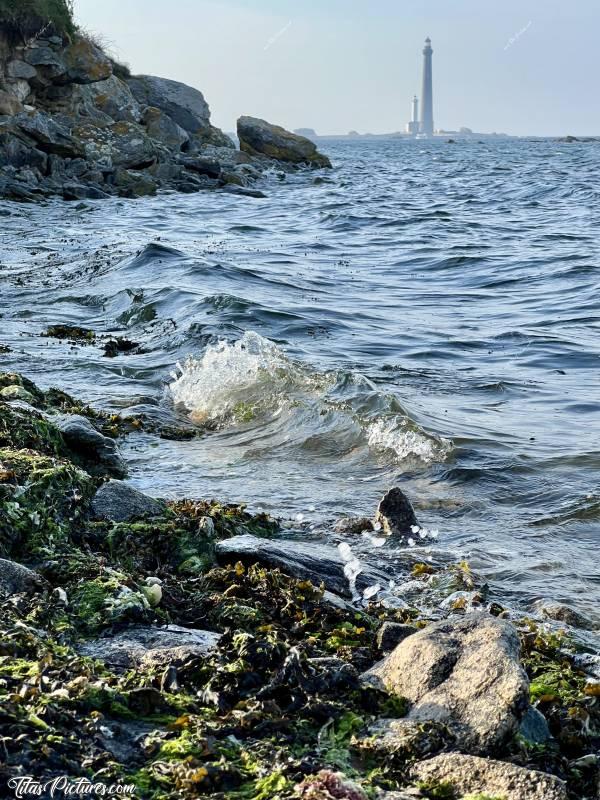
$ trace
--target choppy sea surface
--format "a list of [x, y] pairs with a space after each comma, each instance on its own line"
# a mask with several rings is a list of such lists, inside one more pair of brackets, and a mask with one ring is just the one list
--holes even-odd
[[[169, 441], [141, 431], [121, 442], [135, 487], [165, 497], [217, 497], [295, 520], [296, 535], [329, 538], [333, 520], [347, 514], [371, 515], [385, 488], [398, 484], [410, 495], [422, 524], [439, 532], [436, 546], [469, 562], [489, 583], [493, 596], [526, 609], [538, 598], [554, 598], [600, 620], [600, 144], [517, 140], [455, 143], [380, 140], [321, 144], [336, 166], [331, 173], [267, 177], [263, 201], [223, 194], [167, 195], [145, 200], [35, 206], [0, 204], [0, 344], [12, 349], [0, 356], [0, 369], [21, 371], [44, 387], [54, 385], [102, 408], [197, 424], [199, 436], [191, 441]], [[49, 324], [84, 325], [102, 336], [125, 336], [140, 347], [108, 359], [100, 344], [84, 346], [42, 336]], [[376, 558], [393, 562], [394, 552], [381, 547]]]

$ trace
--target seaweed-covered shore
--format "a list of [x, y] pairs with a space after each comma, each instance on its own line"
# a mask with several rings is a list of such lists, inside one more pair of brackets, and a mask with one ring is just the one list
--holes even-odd
[[[18, 374], [0, 374], [0, 781], [30, 775], [41, 781], [64, 775], [106, 784], [134, 784], [137, 798], [339, 799], [470, 798], [505, 800], [598, 797], [600, 725], [598, 666], [559, 631], [516, 615], [489, 599], [466, 564], [446, 566], [438, 576], [430, 565], [413, 563], [411, 580], [437, 580], [445, 595], [456, 595], [441, 617], [352, 594], [339, 579], [357, 578], [341, 561], [332, 577], [309, 566], [299, 547], [287, 571], [283, 553], [269, 546], [283, 539], [279, 521], [206, 498], [166, 503], [143, 496], [121, 481], [127, 470], [118, 453], [118, 439], [147, 423], [97, 412], [60, 390], [43, 391]], [[411, 514], [396, 494], [377, 511], [385, 534], [393, 537]], [[470, 590], [469, 604], [461, 598], [461, 590]]]

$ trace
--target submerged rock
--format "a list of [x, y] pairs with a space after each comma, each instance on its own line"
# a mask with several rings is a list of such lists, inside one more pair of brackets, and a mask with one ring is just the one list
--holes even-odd
[[519, 662], [519, 639], [515, 628], [507, 622], [482, 613], [475, 613], [464, 617], [435, 623], [405, 639], [392, 653], [362, 676], [366, 683], [406, 698], [412, 704], [407, 719], [417, 721], [435, 721], [446, 725], [456, 735], [458, 746], [464, 752], [479, 754], [500, 749], [517, 732], [522, 716], [528, 706], [529, 681]]
[[472, 793], [479, 793], [504, 800], [567, 800], [566, 784], [554, 776], [541, 772], [527, 769], [505, 762], [452, 753], [440, 755], [416, 765], [412, 770], [412, 776], [418, 781], [450, 784], [460, 796]]
[[379, 503], [375, 518], [375, 522], [380, 524], [384, 533], [388, 535], [397, 535], [406, 536], [411, 534], [411, 529], [419, 526], [414, 510], [407, 496], [398, 488], [394, 487], [387, 492]]
[[319, 153], [314, 143], [306, 138], [292, 133], [283, 128], [258, 118], [243, 116], [238, 119], [237, 130], [241, 150], [251, 155], [262, 156], [294, 164], [307, 164], [316, 168], [331, 167], [329, 158]]
[[66, 443], [71, 450], [86, 459], [97, 463], [111, 474], [121, 477], [125, 477], [127, 473], [127, 466], [119, 454], [116, 442], [112, 439], [105, 436], [96, 429], [88, 419], [75, 415], [61, 417], [55, 420], [56, 427], [60, 430]]
[[79, 652], [83, 655], [102, 661], [108, 665], [120, 668], [128, 668], [137, 666], [150, 667], [163, 667], [180, 664], [190, 658], [208, 657], [219, 642], [220, 634], [214, 632], [185, 628], [175, 625], [169, 625], [164, 628], [145, 626], [133, 627], [106, 638], [89, 641], [79, 647]]
[[535, 611], [543, 617], [547, 619], [564, 623], [572, 627], [584, 630], [594, 630], [594, 623], [584, 615], [565, 604], [547, 599], [541, 599], [534, 604]]
[[140, 492], [122, 481], [112, 480], [100, 487], [91, 504], [91, 510], [94, 516], [100, 519], [107, 519], [117, 522], [126, 522], [140, 518], [157, 516], [165, 512], [165, 504]]
[[[238, 560], [247, 565], [259, 563], [272, 568], [277, 568], [296, 578], [310, 580], [317, 586], [322, 582], [329, 591], [347, 597], [352, 596], [348, 580], [344, 572], [344, 564], [335, 548], [312, 542], [303, 542], [295, 540], [274, 540], [261, 538], [250, 535], [241, 535], [218, 543], [216, 549], [217, 559], [222, 563]], [[389, 581], [389, 576], [377, 569], [364, 564], [364, 570], [356, 577], [356, 587], [359, 591], [378, 583], [386, 586]]]
[[18, 593], [32, 593], [39, 590], [44, 582], [41, 576], [32, 570], [16, 562], [4, 559], [0, 559], [0, 597], [3, 595], [10, 595]]

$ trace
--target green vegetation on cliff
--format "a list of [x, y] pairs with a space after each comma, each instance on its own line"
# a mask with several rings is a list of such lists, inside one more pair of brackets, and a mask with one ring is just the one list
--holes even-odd
[[26, 39], [42, 32], [46, 35], [54, 33], [58, 35], [73, 34], [75, 29], [73, 18], [72, 3], [67, 0], [0, 0], [0, 30], [7, 34], [12, 39]]

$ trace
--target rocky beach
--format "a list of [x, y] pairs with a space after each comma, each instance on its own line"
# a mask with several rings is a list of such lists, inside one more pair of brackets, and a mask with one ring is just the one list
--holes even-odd
[[[567, 194], [547, 149], [463, 151], [380, 144], [376, 153], [332, 147], [331, 160], [313, 142], [257, 117], [239, 116], [236, 143], [212, 124], [208, 104], [200, 90], [167, 78], [133, 74], [77, 29], [63, 0], [0, 1], [0, 773], [1, 797], [14, 797], [31, 779], [48, 798], [55, 780], [146, 800], [417, 800], [597, 800], [600, 796], [600, 666], [598, 577], [594, 567], [599, 502], [589, 482], [597, 454], [580, 416], [597, 410], [585, 379], [598, 357], [583, 333], [590, 303], [569, 299], [576, 281], [587, 292], [589, 269], [574, 262], [569, 220], [574, 195], [586, 204], [590, 165], [586, 143], [560, 143], [576, 186]], [[525, 224], [543, 211], [550, 219], [522, 263], [554, 248], [557, 288], [545, 288], [548, 307], [573, 305], [561, 331], [578, 326], [562, 352], [555, 337], [542, 338], [537, 271], [530, 304], [517, 280], [513, 309], [511, 277], [521, 266], [501, 260], [518, 213]], [[488, 185], [512, 158], [516, 164], [509, 202], [499, 182], [489, 230], [480, 230]], [[505, 331], [485, 303], [499, 285], [505, 294]], [[556, 399], [569, 423], [547, 427], [539, 418]], [[414, 187], [432, 185], [421, 206]], [[586, 259], [589, 240], [583, 233], [577, 247]], [[493, 332], [476, 339], [479, 319]], [[528, 195], [541, 172], [544, 191]], [[402, 186], [400, 208], [390, 187]], [[450, 200], [437, 198], [441, 180]]]

